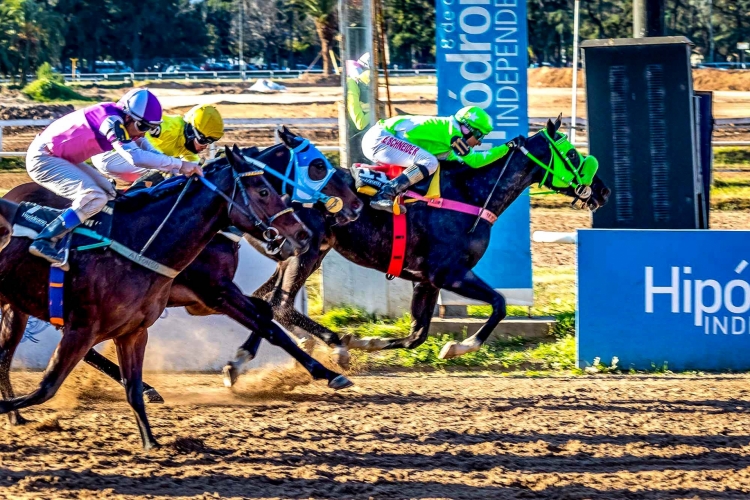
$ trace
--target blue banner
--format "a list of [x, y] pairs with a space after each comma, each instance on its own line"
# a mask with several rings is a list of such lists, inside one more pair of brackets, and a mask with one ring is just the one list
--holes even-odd
[[670, 370], [750, 370], [750, 253], [750, 231], [679, 230], [582, 230], [578, 232], [577, 362], [579, 367], [590, 365], [597, 356], [607, 365], [615, 355], [622, 369], [650, 369], [667, 365]]
[[[442, 116], [453, 114], [463, 106], [476, 105], [486, 110], [493, 119], [494, 129], [485, 139], [482, 147], [487, 148], [501, 144], [519, 135], [528, 133], [527, 87], [527, 33], [526, 2], [520, 0], [437, 0], [437, 50], [438, 114]], [[509, 303], [530, 305], [533, 298], [530, 241], [530, 201], [527, 191], [502, 215], [494, 227], [489, 249], [476, 268], [477, 274], [495, 288], [503, 291]], [[441, 293], [441, 303], [446, 303], [445, 299]], [[449, 303], [461, 303], [455, 299]]]

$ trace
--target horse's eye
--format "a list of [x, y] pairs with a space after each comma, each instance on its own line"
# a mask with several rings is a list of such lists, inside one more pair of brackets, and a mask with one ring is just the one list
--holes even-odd
[[325, 169], [325, 164], [322, 159], [317, 159], [313, 160], [310, 164], [310, 166], [316, 169]]
[[567, 156], [570, 161], [575, 161], [577, 158], [578, 160], [578, 152], [574, 149], [570, 149], [572, 150], [568, 151]]
[[261, 197], [265, 197], [269, 196], [269, 190], [265, 189], [261, 189], [259, 192], [259, 194]]

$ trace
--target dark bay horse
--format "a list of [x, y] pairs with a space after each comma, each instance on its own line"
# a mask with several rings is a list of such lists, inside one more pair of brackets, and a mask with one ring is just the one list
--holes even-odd
[[[94, 345], [110, 338], [115, 341], [128, 401], [135, 414], [143, 445], [147, 449], [157, 445], [147, 420], [142, 394], [142, 364], [148, 336], [147, 328], [158, 319], [166, 305], [173, 280], [106, 249], [99, 249], [83, 252], [71, 251], [70, 270], [65, 277], [65, 303], [63, 335], [36, 390], [26, 396], [0, 401], [0, 414], [45, 402], [52, 397], [73, 368]], [[310, 233], [274, 191], [261, 172], [254, 171], [235, 148], [227, 152], [226, 165], [206, 168], [205, 181], [193, 178], [153, 192], [144, 192], [117, 202], [114, 214], [112, 238], [126, 247], [136, 249], [142, 248], [171, 211], [171, 216], [146, 253], [146, 257], [178, 272], [184, 270], [200, 253], [220, 229], [233, 225], [247, 232], [272, 227], [303, 252], [309, 244]], [[25, 321], [29, 315], [48, 321], [48, 263], [29, 254], [30, 239], [14, 238], [0, 254], [0, 300], [6, 309], [12, 304], [14, 312], [4, 310], [3, 323]], [[1, 338], [0, 345], [2, 364], [10, 364], [12, 352], [20, 339]], [[0, 198], [0, 215], [13, 222], [18, 205]]]
[[[460, 343], [450, 341], [441, 352], [441, 357], [449, 358], [478, 350], [506, 314], [505, 298], [472, 271], [487, 249], [491, 226], [482, 219], [472, 232], [476, 217], [457, 212], [432, 208], [423, 203], [414, 203], [408, 209], [407, 253], [401, 278], [415, 282], [411, 306], [412, 323], [410, 335], [405, 338], [346, 339], [349, 347], [370, 350], [417, 347], [426, 340], [440, 289], [450, 290], [460, 295], [492, 305], [492, 314], [476, 334]], [[335, 249], [343, 256], [354, 263], [383, 272], [387, 271], [391, 256], [393, 223], [391, 214], [371, 209], [367, 204], [357, 222], [343, 226], [331, 224], [314, 212], [302, 211], [297, 213], [314, 234], [309, 252], [278, 263], [276, 273], [253, 295], [267, 299], [274, 309], [275, 318], [288, 329], [300, 328], [320, 338], [328, 345], [338, 345], [342, 341], [336, 334], [296, 311], [293, 306], [296, 294], [331, 249]], [[454, 162], [443, 164], [441, 183], [442, 197], [482, 207], [487, 200], [487, 208], [498, 217], [529, 186], [543, 181], [543, 185], [560, 193], [579, 199], [573, 188], [557, 188], [552, 185], [553, 175], [517, 151], [481, 169], [471, 169]], [[252, 334], [238, 351], [239, 355], [224, 368], [225, 378], [230, 383], [236, 379], [243, 359], [253, 359], [261, 338]], [[554, 153], [543, 133], [538, 133], [525, 140], [525, 148], [542, 163], [549, 164]], [[595, 177], [591, 186], [591, 195], [582, 200], [589, 209], [594, 210], [608, 201], [610, 191], [599, 178]], [[548, 121], [546, 130], [548, 137], [558, 139], [559, 118], [555, 123]], [[570, 158], [577, 169], [581, 159], [573, 149]]]
[[[259, 333], [273, 344], [282, 348], [304, 366], [314, 378], [344, 383], [347, 379], [326, 368], [303, 351], [273, 321], [273, 313], [267, 304], [259, 299], [245, 296], [237, 285], [232, 282], [239, 263], [239, 242], [219, 233], [186, 269], [175, 278], [169, 296], [168, 307], [185, 307], [191, 315], [225, 314], [252, 331]], [[356, 219], [362, 208], [362, 202], [350, 188], [345, 172], [336, 170], [333, 175], [328, 175], [330, 166], [314, 160], [307, 164], [309, 177], [314, 181], [329, 177], [320, 192], [328, 196], [335, 196], [343, 201], [343, 208], [335, 216], [338, 223], [347, 223]], [[283, 173], [304, 139], [282, 128], [278, 134], [283, 143], [265, 150], [256, 159]], [[59, 208], [65, 208], [70, 202], [31, 182], [14, 188], [5, 197], [12, 201], [28, 201]], [[0, 332], [0, 349], [4, 344], [2, 339], [19, 339], [26, 327], [26, 316], [19, 316], [9, 307]], [[122, 383], [119, 366], [92, 349], [83, 357], [85, 361], [116, 381]], [[0, 362], [0, 388], [6, 398], [13, 396], [9, 378], [9, 366]], [[278, 246], [275, 256], [285, 259], [292, 255], [294, 248], [288, 241]], [[163, 401], [156, 391], [144, 382], [144, 394], [150, 402]], [[268, 242], [262, 241], [261, 231], [253, 230], [248, 235], [257, 238], [256, 246], [262, 251], [267, 251]], [[266, 179], [278, 192], [282, 186], [282, 180], [267, 174]], [[17, 411], [9, 414], [12, 424], [25, 423]], [[316, 203], [316, 211], [328, 213], [322, 203]], [[5, 350], [9, 360], [12, 356], [12, 350]], [[246, 236], [247, 241], [254, 241], [251, 237]]]

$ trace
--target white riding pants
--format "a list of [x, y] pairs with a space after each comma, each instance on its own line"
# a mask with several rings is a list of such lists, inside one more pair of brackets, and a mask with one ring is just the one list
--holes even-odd
[[424, 167], [431, 176], [437, 169], [439, 162], [436, 156], [429, 152], [397, 137], [378, 125], [374, 125], [364, 135], [362, 141], [362, 153], [370, 160], [376, 163], [401, 166], [407, 168], [414, 166]]
[[115, 189], [111, 182], [91, 166], [85, 163], [74, 164], [66, 160], [52, 155], [42, 140], [37, 136], [28, 149], [26, 160], [26, 166], [29, 176], [37, 183], [58, 195], [72, 201], [71, 208], [75, 210], [79, 218], [83, 221], [101, 211], [108, 201], [114, 199], [116, 195]]

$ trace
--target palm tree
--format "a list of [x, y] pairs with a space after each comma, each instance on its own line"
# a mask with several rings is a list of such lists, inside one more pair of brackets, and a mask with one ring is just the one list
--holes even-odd
[[301, 7], [303, 12], [313, 20], [321, 46], [321, 55], [323, 63], [323, 75], [332, 75], [332, 63], [330, 55], [330, 48], [338, 31], [338, 0], [297, 0], [296, 3]]

